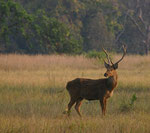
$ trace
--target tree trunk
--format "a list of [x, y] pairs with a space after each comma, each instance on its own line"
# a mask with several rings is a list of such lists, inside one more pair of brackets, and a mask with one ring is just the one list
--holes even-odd
[[148, 55], [149, 53], [149, 45], [146, 41], [145, 46], [145, 54]]
[[150, 24], [147, 28], [147, 32], [146, 37], [147, 35], [146, 39], [145, 48], [145, 54], [148, 55], [149, 54], [149, 50], [150, 40]]

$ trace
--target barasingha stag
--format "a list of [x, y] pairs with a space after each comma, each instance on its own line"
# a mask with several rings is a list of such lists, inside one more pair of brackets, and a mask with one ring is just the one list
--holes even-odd
[[75, 108], [79, 116], [81, 116], [80, 111], [80, 107], [83, 99], [90, 100], [99, 100], [102, 110], [102, 115], [105, 115], [107, 99], [113, 95], [114, 88], [115, 88], [117, 84], [118, 76], [116, 70], [118, 67], [119, 62], [122, 61], [126, 53], [126, 49], [124, 45], [123, 48], [123, 55], [120, 60], [115, 63], [113, 63], [108, 54], [106, 50], [104, 48], [103, 51], [105, 52], [108, 62], [107, 64], [104, 59], [104, 64], [107, 70], [104, 74], [104, 76], [107, 78], [98, 79], [94, 80], [96, 79], [77, 78], [73, 80], [68, 82], [66, 88], [69, 93], [70, 97], [70, 101], [66, 112], [70, 115], [70, 111], [72, 106], [75, 104]]

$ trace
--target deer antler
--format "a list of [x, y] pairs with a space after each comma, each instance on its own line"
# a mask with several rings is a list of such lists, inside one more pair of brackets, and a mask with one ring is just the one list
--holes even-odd
[[[109, 66], [110, 64], [110, 62], [112, 62], [109, 57], [108, 53], [107, 52], [104, 48], [102, 48], [104, 52], [106, 55], [108, 62]], [[105, 60], [104, 61], [105, 63]]]
[[125, 45], [122, 46], [123, 50], [123, 55], [120, 60], [115, 63], [116, 64], [118, 64], [121, 60], [122, 62], [122, 60], [126, 54], [126, 49]]

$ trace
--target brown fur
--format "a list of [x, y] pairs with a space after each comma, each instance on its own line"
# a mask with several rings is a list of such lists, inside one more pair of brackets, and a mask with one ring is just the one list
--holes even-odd
[[66, 89], [67, 89], [70, 95], [70, 101], [68, 105], [68, 115], [69, 113], [71, 108], [76, 102], [75, 108], [78, 114], [81, 116], [80, 111], [80, 109], [81, 103], [83, 99], [90, 100], [99, 100], [101, 105], [102, 110], [102, 114], [105, 115], [106, 107], [106, 100], [111, 96], [112, 96], [114, 88], [116, 87], [117, 83], [117, 75], [116, 70], [111, 68], [112, 69], [107, 69], [107, 70], [106, 74], [110, 77], [106, 78], [100, 79], [95, 80], [93, 79], [77, 78], [67, 83]]

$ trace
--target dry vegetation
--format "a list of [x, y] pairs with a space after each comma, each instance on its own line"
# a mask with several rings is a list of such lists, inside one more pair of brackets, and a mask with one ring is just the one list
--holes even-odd
[[[95, 60], [87, 59], [82, 56], [76, 56], [72, 57], [63, 55], [59, 56], [58, 55], [46, 56], [39, 55], [35, 56], [21, 55], [0, 55], [0, 127], [0, 132], [5, 133], [44, 133], [94, 133], [150, 133], [150, 127], [149, 125], [150, 121], [150, 56], [126, 56], [124, 60], [119, 65], [118, 73], [119, 77], [119, 82], [118, 86], [115, 90], [113, 97], [108, 100], [107, 111], [107, 116], [102, 118], [99, 103], [98, 101], [91, 101], [93, 102], [84, 101], [81, 110], [83, 117], [81, 120], [72, 107], [72, 111], [70, 119], [62, 113], [65, 109], [69, 100], [69, 96], [65, 88], [66, 82], [77, 77], [96, 78], [102, 78], [105, 70], [102, 64], [98, 64]], [[132, 100], [131, 99], [134, 94], [137, 98], [132, 106], [130, 104]], [[113, 60], [118, 60], [119, 55], [116, 55]]]

